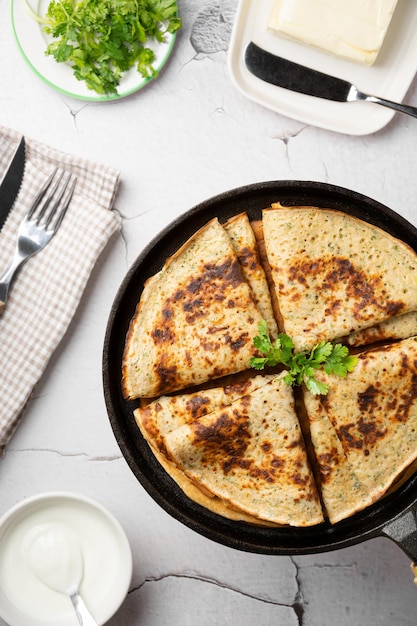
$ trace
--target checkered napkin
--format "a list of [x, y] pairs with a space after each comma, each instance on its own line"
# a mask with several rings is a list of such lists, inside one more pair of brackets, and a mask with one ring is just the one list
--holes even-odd
[[[75, 312], [91, 272], [98, 257], [112, 234], [119, 228], [120, 218], [112, 209], [119, 181], [118, 173], [106, 167], [58, 151], [26, 137], [26, 160], [24, 177], [17, 199], [0, 232], [0, 275], [4, 272], [14, 252], [18, 226], [37, 192], [57, 165], [77, 175], [77, 183], [71, 203], [60, 228], [50, 243], [24, 265], [14, 283], [8, 300], [0, 319], [0, 455], [18, 425], [23, 411], [52, 354], [62, 338]], [[1, 181], [22, 136], [16, 131], [0, 126], [0, 179]]]

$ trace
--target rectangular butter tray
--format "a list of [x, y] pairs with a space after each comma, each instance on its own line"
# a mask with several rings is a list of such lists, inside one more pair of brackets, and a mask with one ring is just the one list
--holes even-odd
[[237, 10], [231, 37], [228, 58], [228, 70], [235, 87], [247, 98], [276, 112], [299, 121], [333, 131], [353, 135], [366, 135], [380, 130], [390, 122], [394, 114], [392, 110], [368, 102], [339, 103], [293, 92], [264, 82], [251, 74], [244, 64], [244, 52], [248, 43], [252, 41], [272, 53], [328, 74], [347, 80], [364, 92], [399, 102], [405, 97], [417, 70], [417, 2], [413, 0], [400, 0], [395, 11], [383, 45], [373, 66], [365, 66], [327, 53], [308, 45], [269, 32], [266, 26], [275, 0], [240, 0]]

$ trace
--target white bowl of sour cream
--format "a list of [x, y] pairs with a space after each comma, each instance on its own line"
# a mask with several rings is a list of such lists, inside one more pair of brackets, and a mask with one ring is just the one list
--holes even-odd
[[[100, 626], [109, 620], [121, 605], [127, 594], [132, 576], [132, 554], [126, 534], [117, 519], [103, 505], [88, 497], [68, 492], [52, 492], [31, 497], [19, 503], [0, 518], [0, 617], [12, 626], [77, 626], [78, 621], [69, 597], [53, 588], [55, 582], [72, 576], [78, 566], [77, 559], [81, 554], [82, 572], [79, 591], [90, 612]], [[43, 559], [40, 547], [51, 544], [55, 558]]]

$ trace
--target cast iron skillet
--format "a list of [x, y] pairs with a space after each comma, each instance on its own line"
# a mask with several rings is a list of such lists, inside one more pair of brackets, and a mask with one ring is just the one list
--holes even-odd
[[105, 338], [103, 356], [103, 379], [105, 400], [110, 421], [118, 444], [131, 469], [141, 484], [160, 506], [172, 516], [193, 530], [219, 543], [248, 552], [283, 555], [316, 553], [346, 547], [379, 536], [385, 536], [396, 542], [413, 561], [417, 562], [417, 474], [413, 475], [393, 493], [361, 512], [333, 526], [327, 523], [310, 528], [276, 528], [264, 527], [228, 520], [209, 511], [188, 499], [158, 463], [136, 425], [132, 413], [135, 403], [125, 401], [121, 391], [121, 361], [126, 333], [146, 279], [159, 271], [166, 258], [175, 252], [183, 242], [215, 215], [222, 221], [245, 210], [251, 219], [260, 219], [262, 209], [277, 201], [289, 205], [311, 205], [343, 211], [382, 228], [407, 243], [417, 252], [417, 229], [392, 210], [371, 199], [350, 190], [318, 182], [270, 181], [234, 189], [203, 202], [181, 216], [164, 229], [141, 253], [127, 274], [117, 293], [109, 317]]

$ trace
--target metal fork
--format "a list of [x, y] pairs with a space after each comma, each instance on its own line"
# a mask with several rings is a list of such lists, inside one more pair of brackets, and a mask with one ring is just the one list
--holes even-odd
[[71, 200], [76, 182], [76, 178], [69, 174], [56, 168], [45, 182], [35, 198], [28, 212], [19, 225], [17, 242], [14, 255], [4, 274], [0, 278], [0, 314], [5, 306], [13, 280], [24, 263], [47, 245], [55, 234], [60, 226]]

